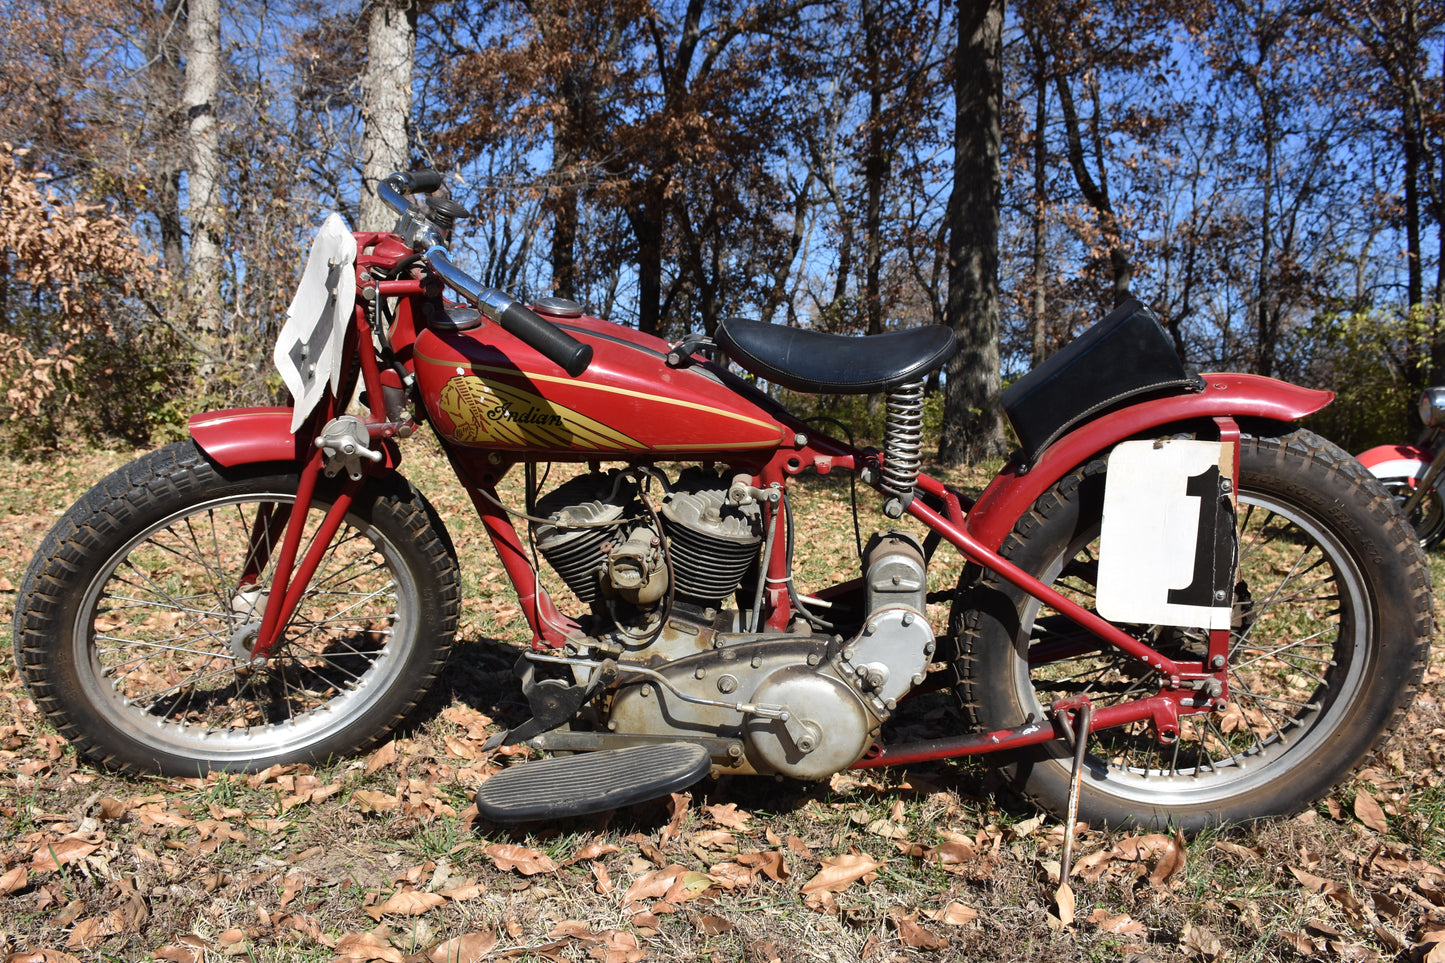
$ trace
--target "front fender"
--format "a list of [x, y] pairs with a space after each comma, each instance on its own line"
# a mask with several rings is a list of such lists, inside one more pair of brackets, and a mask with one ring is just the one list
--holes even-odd
[[[206, 455], [224, 467], [283, 462], [305, 465], [315, 450], [309, 434], [296, 435], [291, 432], [293, 409], [289, 406], [230, 409], [200, 413], [189, 418], [188, 427], [192, 438]], [[394, 468], [400, 462], [400, 452], [391, 438], [381, 442], [384, 459], [377, 468]]]
[[1404, 478], [1418, 481], [1424, 476], [1433, 460], [1429, 452], [1415, 445], [1397, 444], [1380, 446], [1367, 450], [1356, 457], [1376, 478]]
[[1203, 375], [1207, 385], [1203, 391], [1146, 401], [1124, 407], [1082, 424], [1050, 445], [1030, 467], [1011, 464], [985, 489], [966, 519], [967, 530], [991, 549], [997, 550], [1017, 521], [1047, 489], [1079, 464], [1119, 442], [1164, 425], [1223, 416], [1254, 418], [1289, 423], [1325, 408], [1333, 399], [1333, 392], [1305, 388], [1257, 375], [1212, 373]]
[[290, 427], [293, 411], [289, 406], [232, 409], [200, 413], [189, 418], [188, 427], [192, 438], [208, 457], [225, 467], [272, 462], [294, 462], [303, 464], [309, 458], [311, 450], [307, 440], [292, 434]]

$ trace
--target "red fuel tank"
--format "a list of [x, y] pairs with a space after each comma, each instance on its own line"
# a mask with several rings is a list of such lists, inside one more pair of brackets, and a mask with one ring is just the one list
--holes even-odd
[[466, 332], [423, 331], [415, 341], [414, 358], [417, 381], [432, 424], [448, 441], [471, 447], [533, 453], [557, 460], [633, 457], [650, 452], [667, 457], [727, 459], [746, 452], [763, 457], [793, 439], [793, 429], [779, 420], [780, 411], [756, 388], [714, 365], [697, 362], [677, 369], [666, 365], [666, 341], [593, 317], [550, 317], [542, 315], [595, 350], [590, 367], [578, 378], [571, 378], [557, 365], [491, 322]]

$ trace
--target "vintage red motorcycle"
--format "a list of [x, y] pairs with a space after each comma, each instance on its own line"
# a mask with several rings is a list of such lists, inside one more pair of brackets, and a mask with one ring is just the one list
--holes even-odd
[[[472, 279], [452, 262], [446, 244], [461, 207], [436, 197], [437, 174], [393, 174], [378, 191], [401, 215], [395, 233], [351, 233], [334, 217], [319, 234], [275, 353], [294, 405], [211, 412], [192, 418], [189, 439], [147, 455], [100, 482], [45, 537], [17, 593], [15, 659], [38, 708], [87, 759], [118, 770], [184, 775], [322, 760], [375, 746], [410, 712], [446, 663], [461, 605], [455, 549], [442, 518], [398, 470], [403, 439], [430, 423], [515, 587], [533, 639], [516, 668], [533, 717], [492, 741], [536, 748], [480, 785], [479, 811], [499, 823], [597, 811], [659, 796], [713, 773], [822, 779], [837, 771], [1003, 752], [1015, 788], [1048, 809], [1100, 823], [1202, 826], [1291, 812], [1349, 773], [1398, 724], [1420, 681], [1432, 628], [1428, 574], [1421, 551], [1393, 499], [1349, 454], [1292, 423], [1329, 403], [1331, 395], [1249, 375], [1187, 373], [1155, 318], [1137, 301], [1119, 309], [1004, 393], [1022, 448], [975, 500], [920, 471], [923, 381], [955, 351], [945, 326], [857, 339], [735, 319], [673, 345], [548, 299], [528, 307]], [[809, 545], [808, 520], [789, 510], [789, 483], [803, 473], [849, 472], [876, 491], [887, 517], [914, 521], [868, 539], [853, 579], [810, 591], [795, 583], [795, 556]], [[796, 392], [886, 394], [883, 450], [861, 450], [792, 415], [739, 371]], [[958, 724], [943, 738], [900, 743], [888, 725], [906, 698], [944, 685], [957, 691]], [[525, 472], [524, 503], [507, 506], [496, 485], [513, 468]], [[960, 571], [933, 571], [935, 549], [947, 541], [967, 560]], [[575, 470], [548, 489], [537, 467], [555, 461]], [[566, 584], [549, 595], [537, 568]]]

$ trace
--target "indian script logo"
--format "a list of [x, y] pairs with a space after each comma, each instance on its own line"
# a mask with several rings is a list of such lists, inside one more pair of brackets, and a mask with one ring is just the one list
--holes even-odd
[[450, 379], [441, 389], [438, 402], [441, 413], [452, 423], [447, 433], [462, 443], [501, 447], [581, 448], [595, 450], [640, 449], [644, 446], [632, 438], [597, 421], [536, 394], [503, 382], [485, 380], [475, 376], [458, 376]]

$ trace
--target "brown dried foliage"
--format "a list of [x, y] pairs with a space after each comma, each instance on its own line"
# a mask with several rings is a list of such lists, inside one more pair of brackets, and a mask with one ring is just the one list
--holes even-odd
[[[0, 308], [8, 323], [0, 335], [0, 383], [6, 392], [0, 409], [11, 422], [27, 419], [61, 420], [57, 409], [71, 402], [84, 361], [97, 358], [105, 346], [118, 348], [139, 340], [142, 333], [134, 322], [138, 300], [162, 282], [153, 257], [145, 254], [126, 220], [108, 206], [64, 199], [46, 186], [47, 176], [25, 167], [27, 152], [0, 144], [0, 247], [5, 259], [0, 265]], [[104, 379], [115, 372], [91, 367], [85, 373], [86, 379]]]

